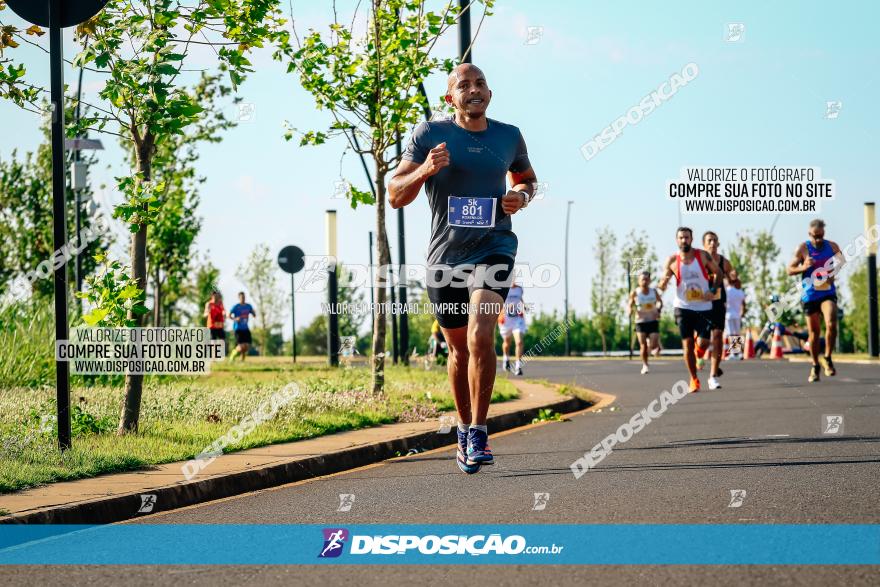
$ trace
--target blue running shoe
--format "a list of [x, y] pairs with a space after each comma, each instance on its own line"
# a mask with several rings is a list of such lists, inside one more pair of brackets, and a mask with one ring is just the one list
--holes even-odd
[[494, 459], [491, 451], [488, 445], [488, 433], [471, 427], [468, 432], [468, 441], [467, 464], [472, 464], [489, 465], [494, 464]]
[[481, 465], [479, 464], [467, 464], [467, 457], [468, 431], [463, 432], [457, 429], [458, 441], [458, 446], [456, 458], [457, 464], [461, 471], [468, 474], [473, 474], [479, 472]]

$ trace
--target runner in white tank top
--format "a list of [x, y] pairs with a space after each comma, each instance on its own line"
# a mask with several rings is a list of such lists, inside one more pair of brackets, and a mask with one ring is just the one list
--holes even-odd
[[726, 290], [727, 296], [727, 304], [725, 318], [726, 331], [725, 332], [725, 338], [734, 343], [733, 337], [736, 337], [736, 344], [730, 344], [728, 358], [734, 360], [742, 360], [742, 350], [743, 342], [741, 334], [741, 321], [746, 308], [745, 293], [742, 289], [740, 280], [737, 277]]
[[709, 292], [709, 277], [701, 258], [696, 252], [701, 250], [697, 249], [694, 256], [688, 261], [682, 259], [682, 253], [678, 253], [675, 257], [675, 275], [677, 284], [673, 306], [677, 308], [695, 311], [707, 311], [712, 309], [712, 301], [705, 298]]
[[649, 373], [648, 360], [649, 350], [653, 350], [656, 357], [660, 352], [659, 337], [659, 322], [662, 299], [655, 288], [649, 287], [650, 281], [650, 274], [647, 270], [640, 274], [638, 279], [639, 287], [630, 292], [628, 309], [630, 313], [635, 312], [636, 332], [640, 347], [640, 354], [643, 364], [641, 371], [643, 375]]
[[[514, 282], [509, 289], [505, 302], [504, 308], [499, 317], [499, 330], [503, 340], [502, 348], [503, 352], [502, 367], [505, 371], [509, 370], [515, 375], [522, 376], [523, 337], [527, 329], [524, 314], [523, 288]], [[509, 350], [512, 337], [515, 343], [515, 362], [512, 367], [509, 358]]]
[[[681, 226], [675, 234], [680, 253], [668, 256], [664, 268], [665, 273], [657, 288], [664, 291], [673, 276], [676, 280], [676, 287], [674, 303], [676, 321], [682, 338], [685, 362], [691, 379], [690, 386], [691, 393], [701, 390], [696, 368], [694, 333], [698, 336], [697, 344], [704, 352], [710, 342], [712, 298], [721, 284], [721, 270], [708, 253], [702, 250], [692, 248], [692, 229]], [[709, 383], [710, 389], [716, 389], [720, 387], [716, 378], [710, 376]]]

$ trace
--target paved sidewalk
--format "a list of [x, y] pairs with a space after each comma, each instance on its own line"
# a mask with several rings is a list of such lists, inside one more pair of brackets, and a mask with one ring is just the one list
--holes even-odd
[[[0, 507], [11, 514], [0, 518], [0, 522], [75, 523], [103, 523], [127, 519], [143, 513], [141, 495], [156, 495], [152, 512], [167, 510], [349, 469], [390, 458], [413, 449], [430, 449], [455, 443], [454, 433], [442, 434], [438, 433], [438, 421], [400, 423], [344, 432], [312, 439], [251, 449], [220, 456], [188, 481], [182, 472], [183, 462], [154, 466], [150, 469], [53, 484], [0, 496]], [[574, 411], [587, 405], [582, 400], [562, 395], [554, 387], [510, 379], [520, 392], [520, 398], [490, 406], [490, 427], [499, 431], [529, 423], [540, 408], [550, 408], [560, 412]], [[610, 402], [613, 397], [597, 394], [596, 401]]]

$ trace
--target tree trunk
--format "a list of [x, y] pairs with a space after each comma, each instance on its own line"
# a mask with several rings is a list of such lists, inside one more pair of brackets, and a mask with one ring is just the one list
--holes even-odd
[[387, 270], [390, 263], [390, 255], [385, 224], [385, 179], [387, 171], [377, 160], [376, 186], [377, 190], [376, 212], [377, 224], [376, 241], [378, 265], [377, 280], [375, 295], [376, 306], [372, 347], [372, 388], [373, 394], [379, 396], [384, 393], [385, 342], [386, 334], [386, 318], [385, 305], [388, 289], [386, 284]]
[[[138, 426], [143, 385], [143, 375], [130, 374], [125, 377], [125, 398], [117, 434], [123, 435], [129, 432], [137, 432]], [[137, 232], [132, 234], [131, 239], [130, 251], [132, 270], [132, 277], [136, 280], [138, 289], [146, 290], [147, 274], [146, 266], [147, 246], [147, 224], [140, 224]], [[143, 181], [151, 181], [151, 167], [153, 152], [153, 138], [148, 134], [137, 146], [138, 169], [142, 176]], [[142, 317], [130, 311], [128, 318], [135, 321], [135, 326], [142, 326]]]

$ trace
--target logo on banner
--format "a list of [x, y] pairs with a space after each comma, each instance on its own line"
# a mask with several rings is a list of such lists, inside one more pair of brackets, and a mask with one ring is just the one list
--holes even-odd
[[348, 530], [340, 528], [325, 528], [323, 531], [324, 538], [322, 550], [318, 558], [333, 558], [338, 557], [342, 554], [344, 544], [349, 536]]

